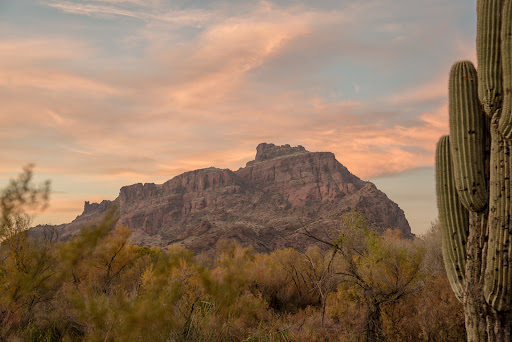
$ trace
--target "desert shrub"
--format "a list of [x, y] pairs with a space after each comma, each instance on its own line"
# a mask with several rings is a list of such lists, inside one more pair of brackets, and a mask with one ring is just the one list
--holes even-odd
[[165, 251], [159, 248], [140, 247], [129, 244], [130, 230], [122, 226], [117, 226], [114, 207], [99, 224], [85, 228], [74, 240], [58, 243], [52, 238], [36, 241], [23, 232], [3, 241], [0, 250], [0, 287], [0, 307], [3, 338], [15, 336], [28, 341], [362, 341], [368, 338], [369, 319], [376, 319], [377, 337], [382, 340], [405, 341], [460, 341], [464, 339], [464, 325], [461, 305], [452, 294], [439, 258], [440, 248], [435, 230], [415, 241], [404, 239], [392, 229], [382, 236], [375, 235], [355, 217], [349, 218], [354, 225], [339, 231], [330, 249], [311, 247], [305, 252], [289, 249], [277, 250], [271, 253], [259, 253], [234, 241], [220, 241], [214, 254], [197, 256], [182, 246], [171, 246]]

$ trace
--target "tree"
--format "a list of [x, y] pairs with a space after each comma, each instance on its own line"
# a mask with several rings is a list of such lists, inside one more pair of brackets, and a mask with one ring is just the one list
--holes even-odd
[[350, 212], [343, 215], [339, 226], [331, 232], [330, 240], [322, 239], [312, 235], [306, 228], [306, 235], [331, 246], [331, 256], [328, 265], [329, 272], [339, 276], [339, 286], [345, 291], [351, 293], [354, 298], [362, 303], [365, 310], [364, 335], [366, 341], [383, 341], [382, 324], [382, 309], [384, 305], [394, 305], [408, 295], [418, 290], [421, 286], [421, 264], [423, 251], [392, 234], [387, 237], [378, 235], [366, 226], [364, 215], [356, 212]]
[[385, 306], [383, 313], [383, 329], [386, 337], [392, 341], [441, 341], [445, 342], [452, 341], [461, 341], [466, 339], [464, 323], [464, 312], [462, 304], [459, 302], [450, 288], [443, 261], [441, 243], [441, 230], [438, 219], [432, 223], [431, 229], [426, 233], [410, 242], [419, 246], [424, 252], [422, 263], [422, 288], [412, 296], [408, 296], [397, 305]]
[[32, 177], [33, 179], [32, 165], [27, 165], [17, 179], [11, 180], [7, 186], [0, 192], [0, 241], [7, 237], [29, 228], [31, 221], [29, 213], [32, 210], [43, 210], [47, 207], [48, 203], [51, 182], [47, 181], [38, 186], [33, 184]]
[[32, 166], [27, 166], [17, 179], [11, 181], [0, 193], [0, 296], [0, 338], [7, 336], [14, 330], [21, 326], [27, 325], [34, 315], [33, 310], [37, 305], [50, 299], [55, 289], [52, 283], [53, 269], [55, 259], [50, 246], [56, 237], [51, 230], [38, 241], [29, 238], [27, 231], [31, 222], [30, 211], [43, 209], [47, 206], [49, 193], [49, 181], [39, 186], [34, 185], [32, 181]]
[[28, 325], [35, 317], [35, 310], [38, 306], [51, 300], [58, 287], [55, 277], [55, 269], [57, 262], [53, 248], [56, 236], [52, 231], [37, 240], [28, 236], [27, 231], [23, 231], [5, 238], [0, 249], [0, 289], [0, 339], [7, 336], [17, 329]]

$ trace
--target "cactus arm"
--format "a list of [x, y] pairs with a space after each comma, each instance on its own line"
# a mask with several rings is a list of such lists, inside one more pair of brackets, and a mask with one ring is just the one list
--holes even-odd
[[501, 55], [503, 79], [503, 102], [500, 121], [499, 122], [499, 130], [506, 139], [512, 139], [512, 0], [505, 0], [502, 11], [501, 45]]
[[503, 4], [503, 0], [477, 0], [477, 13], [479, 13], [477, 21], [477, 56], [479, 69], [478, 74], [478, 95], [486, 114], [490, 117], [501, 107], [502, 92], [501, 67], [500, 42], [501, 10]]
[[460, 200], [467, 209], [476, 212], [482, 211], [488, 205], [488, 194], [485, 167], [485, 147], [487, 132], [485, 119], [477, 96], [477, 73], [472, 63], [468, 61], [462, 61], [454, 64], [451, 70], [449, 85], [449, 95], [450, 141], [455, 181]]
[[459, 201], [452, 170], [452, 164], [449, 137], [443, 136], [438, 143], [436, 151], [436, 188], [440, 220], [442, 229], [442, 246], [443, 258], [449, 281], [453, 291], [456, 295], [458, 299], [462, 301], [464, 285], [464, 274], [466, 258], [466, 252], [465, 245], [467, 238], [469, 223], [469, 217], [467, 209]]

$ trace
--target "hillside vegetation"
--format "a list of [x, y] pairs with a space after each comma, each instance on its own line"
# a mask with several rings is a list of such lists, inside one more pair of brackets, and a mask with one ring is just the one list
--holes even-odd
[[48, 229], [42, 238], [33, 239], [25, 229], [29, 221], [24, 209], [44, 203], [49, 188], [37, 188], [30, 184], [30, 172], [6, 188], [2, 195], [2, 230], [4, 238], [0, 246], [0, 340], [23, 341], [460, 341], [465, 339], [464, 323], [462, 306], [452, 293], [443, 266], [438, 225], [434, 224], [432, 230], [424, 237], [413, 240], [402, 238], [398, 231], [389, 230], [383, 235], [378, 235], [368, 228], [362, 215], [353, 211], [341, 217], [338, 225], [329, 229], [324, 236], [313, 236], [304, 230], [304, 239], [321, 241], [325, 247], [312, 246], [303, 253], [293, 249], [276, 250], [270, 253], [259, 253], [234, 241], [222, 240], [211, 252], [196, 255], [181, 246], [170, 246], [167, 250], [129, 245], [130, 228], [116, 225], [115, 208], [108, 212], [101, 223], [83, 228], [78, 237], [66, 242], [56, 242], [57, 231]]

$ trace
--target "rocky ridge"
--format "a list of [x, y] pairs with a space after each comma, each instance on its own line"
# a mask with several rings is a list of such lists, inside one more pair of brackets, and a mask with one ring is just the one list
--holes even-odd
[[84, 212], [62, 230], [62, 237], [66, 239], [75, 234], [84, 224], [97, 222], [110, 206], [117, 204], [121, 223], [133, 229], [132, 242], [140, 245], [162, 246], [177, 243], [197, 251], [204, 251], [213, 247], [219, 239], [226, 238], [238, 239], [242, 244], [250, 244], [260, 251], [270, 251], [278, 248], [291, 247], [303, 249], [312, 242], [300, 234], [304, 225], [314, 231], [327, 229], [335, 225], [343, 213], [354, 210], [364, 213], [370, 226], [380, 232], [388, 228], [397, 228], [406, 236], [412, 236], [409, 225], [402, 210], [372, 183], [359, 179], [336, 160], [334, 154], [329, 152], [310, 152], [301, 146], [263, 144], [258, 145], [255, 159], [236, 171], [227, 169], [209, 168], [185, 172], [162, 184], [142, 183], [121, 187], [119, 196], [113, 201], [94, 203], [85, 202]]

